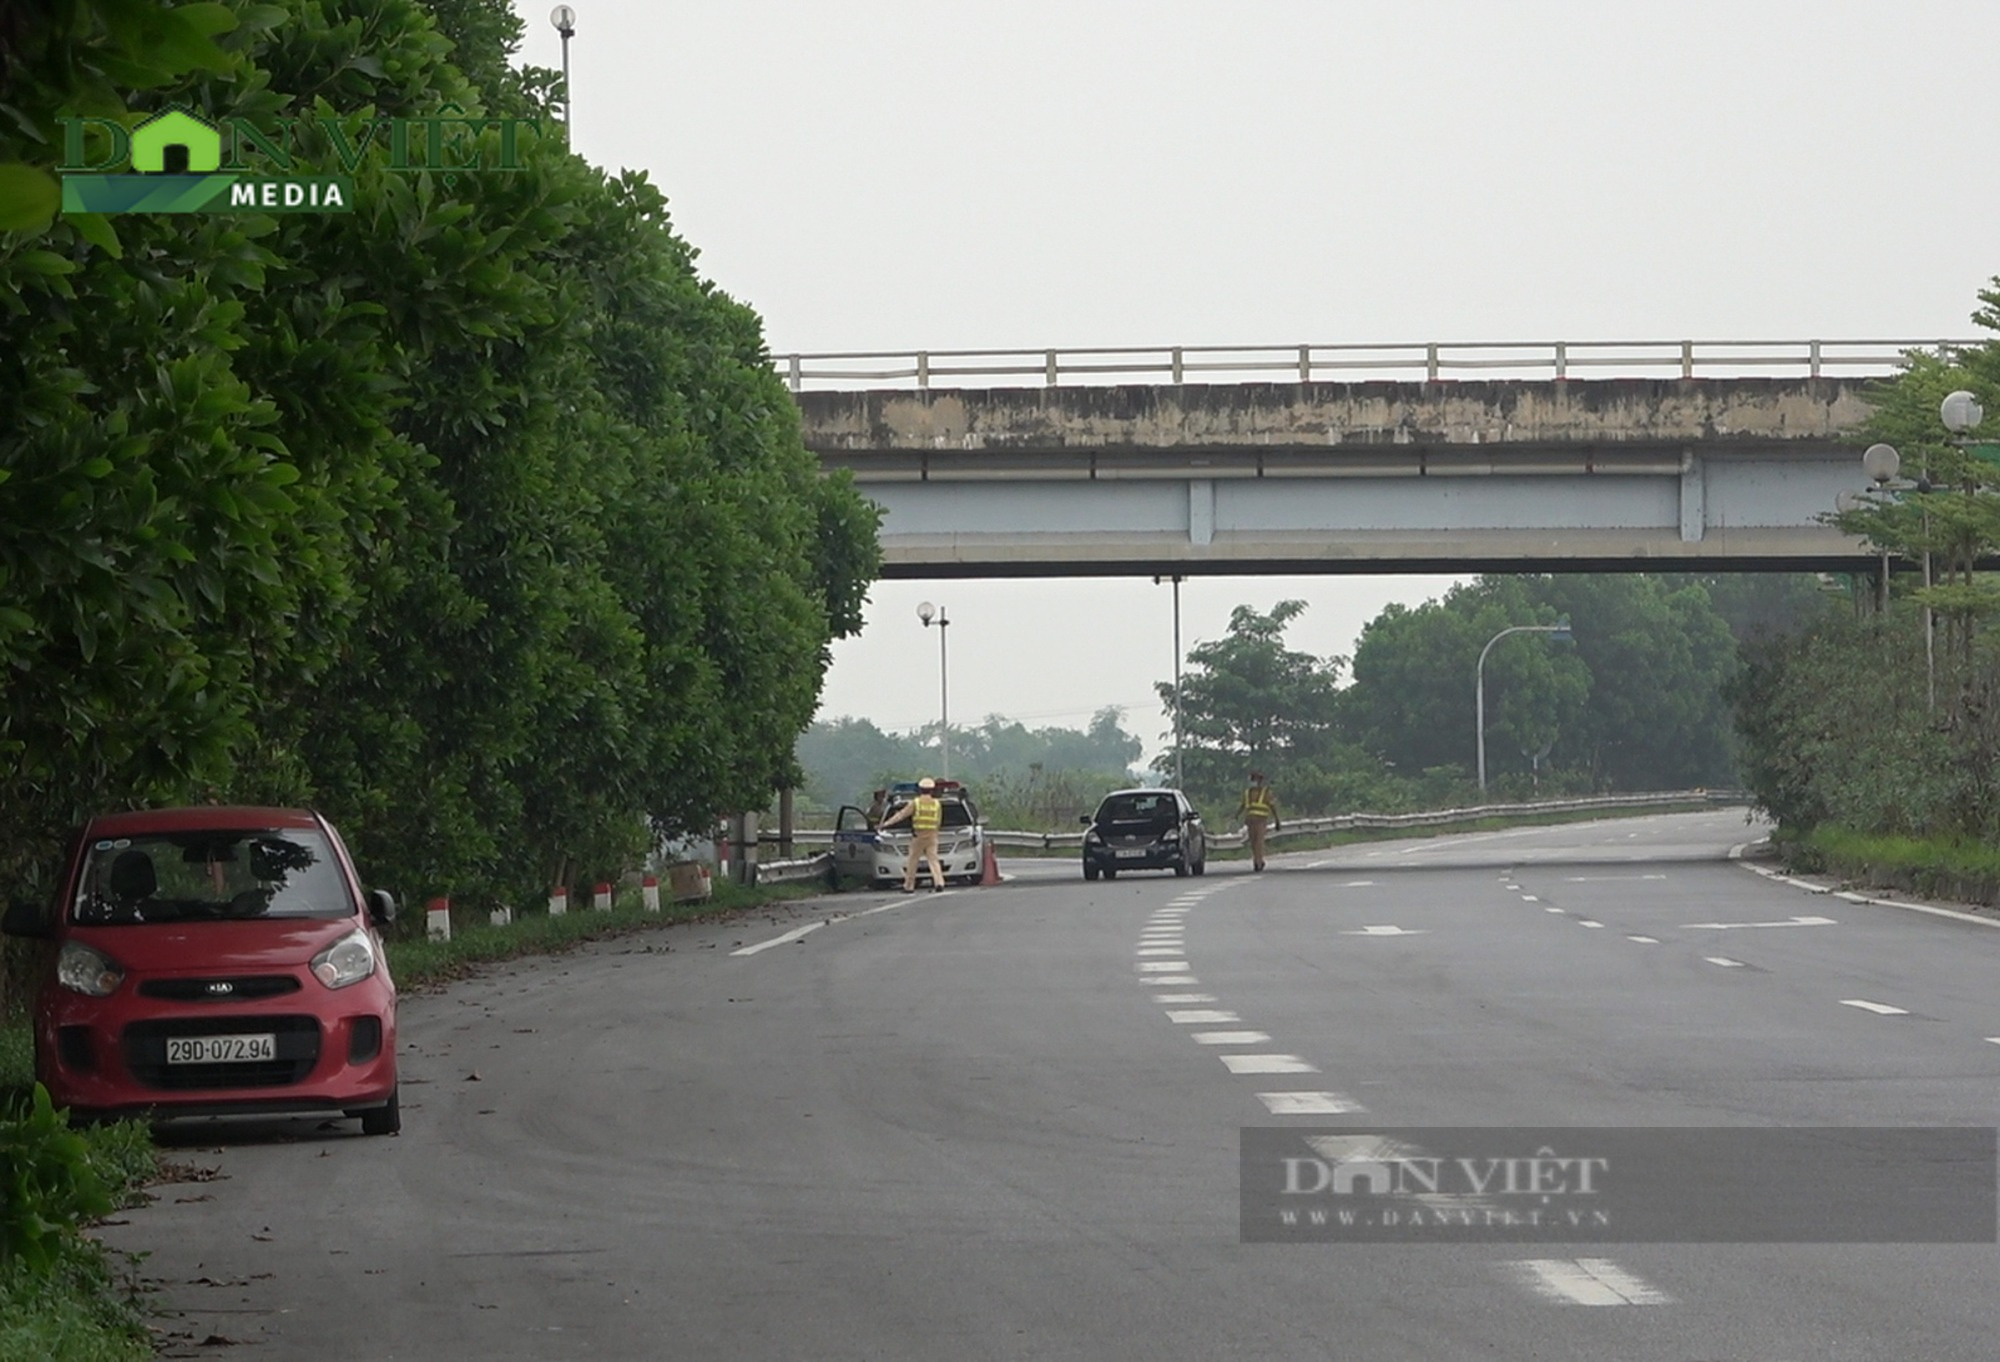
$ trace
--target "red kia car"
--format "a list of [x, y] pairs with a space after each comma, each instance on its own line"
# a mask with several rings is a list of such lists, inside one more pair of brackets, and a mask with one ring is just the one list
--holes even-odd
[[364, 896], [351, 859], [332, 826], [315, 812], [288, 809], [203, 807], [120, 813], [95, 819], [76, 836], [53, 904], [15, 903], [0, 924], [10, 934], [48, 939], [55, 947], [34, 1006], [35, 1068], [56, 1103], [82, 1115], [332, 1114], [359, 1118], [366, 1134], [393, 1134], [400, 1126], [396, 1058], [396, 995], [380, 933], [396, 911], [386, 890]]

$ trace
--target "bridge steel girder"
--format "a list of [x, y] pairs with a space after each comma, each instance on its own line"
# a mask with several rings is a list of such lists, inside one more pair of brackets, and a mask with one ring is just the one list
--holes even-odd
[[905, 578], [1287, 573], [1866, 570], [1877, 561], [1862, 544], [1822, 523], [1838, 494], [1865, 486], [1852, 433], [1871, 411], [1859, 383], [1833, 379], [1744, 379], [1255, 384], [798, 393], [806, 442], [828, 470], [846, 468], [883, 511], [884, 576]]

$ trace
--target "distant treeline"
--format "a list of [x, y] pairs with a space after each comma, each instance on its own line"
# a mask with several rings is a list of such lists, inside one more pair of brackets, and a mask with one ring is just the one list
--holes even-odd
[[[1533, 633], [1508, 636], [1492, 649], [1485, 667], [1487, 761], [1490, 796], [1734, 786], [1741, 778], [1731, 696], [1747, 641], [1778, 636], [1842, 607], [1839, 588], [1807, 575], [1676, 575], [1486, 576], [1419, 607], [1391, 606], [1367, 625], [1352, 658], [1317, 656], [1286, 647], [1285, 628], [1307, 608], [1300, 600], [1236, 608], [1224, 636], [1191, 649], [1183, 675], [1183, 767], [1188, 791], [1217, 819], [1229, 819], [1251, 768], [1271, 775], [1287, 811], [1299, 814], [1434, 807], [1476, 799], [1475, 672], [1482, 649], [1503, 629], [1569, 621], [1569, 641]], [[1086, 731], [1027, 727], [1000, 717], [951, 735], [952, 774], [981, 786], [982, 803], [1040, 827], [1062, 828], [1113, 784], [1140, 777], [1142, 742], [1124, 731], [1120, 712], [1107, 708]], [[908, 777], [937, 766], [936, 731], [886, 734], [864, 719], [815, 723], [797, 747], [809, 799], [826, 806], [855, 801], [884, 779]], [[1156, 773], [1174, 768], [1169, 749], [1142, 763]], [[1173, 685], [1161, 682], [1161, 704], [1172, 707]]]

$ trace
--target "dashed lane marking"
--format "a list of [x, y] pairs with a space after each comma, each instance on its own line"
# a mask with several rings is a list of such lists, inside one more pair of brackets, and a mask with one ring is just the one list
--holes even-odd
[[1200, 981], [1192, 973], [1179, 975], [1158, 975], [1142, 978], [1139, 982], [1148, 986], [1183, 985], [1194, 985]]
[[1328, 1091], [1301, 1091], [1297, 1092], [1262, 1092], [1255, 1094], [1273, 1115], [1329, 1115], [1365, 1113], [1366, 1107], [1340, 1093]]
[[1191, 1033], [1193, 1038], [1198, 1044], [1219, 1046], [1226, 1045], [1268, 1044], [1272, 1039], [1269, 1034], [1252, 1030], [1235, 1030], [1231, 1031], [1199, 1032]]
[[1387, 937], [1429, 934], [1428, 929], [1405, 929], [1396, 925], [1370, 925], [1357, 930], [1347, 930], [1342, 932], [1343, 935], [1355, 935], [1371, 937]]
[[1241, 1022], [1240, 1016], [1234, 1011], [1218, 1009], [1196, 1009], [1192, 1010], [1169, 1010], [1166, 1015], [1169, 1021], [1176, 1024], [1220, 1024]]
[[1582, 875], [1565, 877], [1566, 881], [1571, 883], [1594, 882], [1624, 882], [1665, 880], [1667, 875], [1654, 873], [1656, 874], [1626, 875], [1606, 875], [1602, 876]]
[[1712, 930], [1808, 927], [1838, 924], [1836, 920], [1821, 916], [1796, 916], [1784, 921], [1738, 922], [1714, 922], [1682, 924], [1683, 928], [1689, 930]]
[[1141, 946], [1135, 951], [1138, 957], [1168, 957], [1186, 954], [1184, 947], [1180, 945], [1164, 945], [1162, 946]]
[[769, 949], [799, 940], [810, 933], [827, 925], [826, 921], [822, 920], [806, 924], [774, 938], [729, 952], [734, 957], [752, 956]]
[[1184, 960], [1168, 961], [1164, 960], [1147, 960], [1138, 963], [1137, 968], [1142, 973], [1184, 972], [1192, 967]]
[[1883, 1016], [1898, 1016], [1909, 1015], [1908, 1010], [1889, 1005], [1861, 999], [1840, 1000], [1841, 1004]]
[[1644, 935], [1629, 935], [1626, 939], [1641, 944], [1660, 944], [1659, 939]]
[[1672, 1304], [1672, 1298], [1606, 1258], [1573, 1259], [1519, 1260], [1506, 1265], [1520, 1283], [1547, 1299], [1561, 1303], [1596, 1306]]
[[1601, 928], [1605, 925], [1600, 921], [1585, 919], [1578, 919], [1578, 925], [1587, 928]]
[[1716, 956], [1703, 957], [1706, 962], [1725, 968], [1745, 968], [1745, 962], [1726, 957]]
[[1215, 995], [1206, 993], [1169, 993], [1155, 995], [1153, 1001], [1158, 1004], [1182, 1004], [1213, 1003], [1219, 1000]]
[[1545, 906], [1544, 911], [1551, 914], [1564, 914], [1567, 910], [1554, 906]]
[[1297, 1056], [1288, 1054], [1226, 1054], [1217, 1056], [1233, 1074], [1318, 1073], [1318, 1067]]

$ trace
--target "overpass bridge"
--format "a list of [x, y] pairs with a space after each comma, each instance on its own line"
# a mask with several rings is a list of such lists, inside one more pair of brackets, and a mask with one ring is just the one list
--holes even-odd
[[776, 357], [801, 409], [806, 443], [829, 469], [846, 468], [883, 511], [884, 576], [914, 578], [1163, 574], [1855, 570], [1875, 564], [1860, 542], [1820, 523], [1839, 493], [1864, 487], [1853, 433], [1870, 412], [1868, 388], [1913, 349], [1960, 349], [1977, 341], [1648, 342], [801, 354]]

